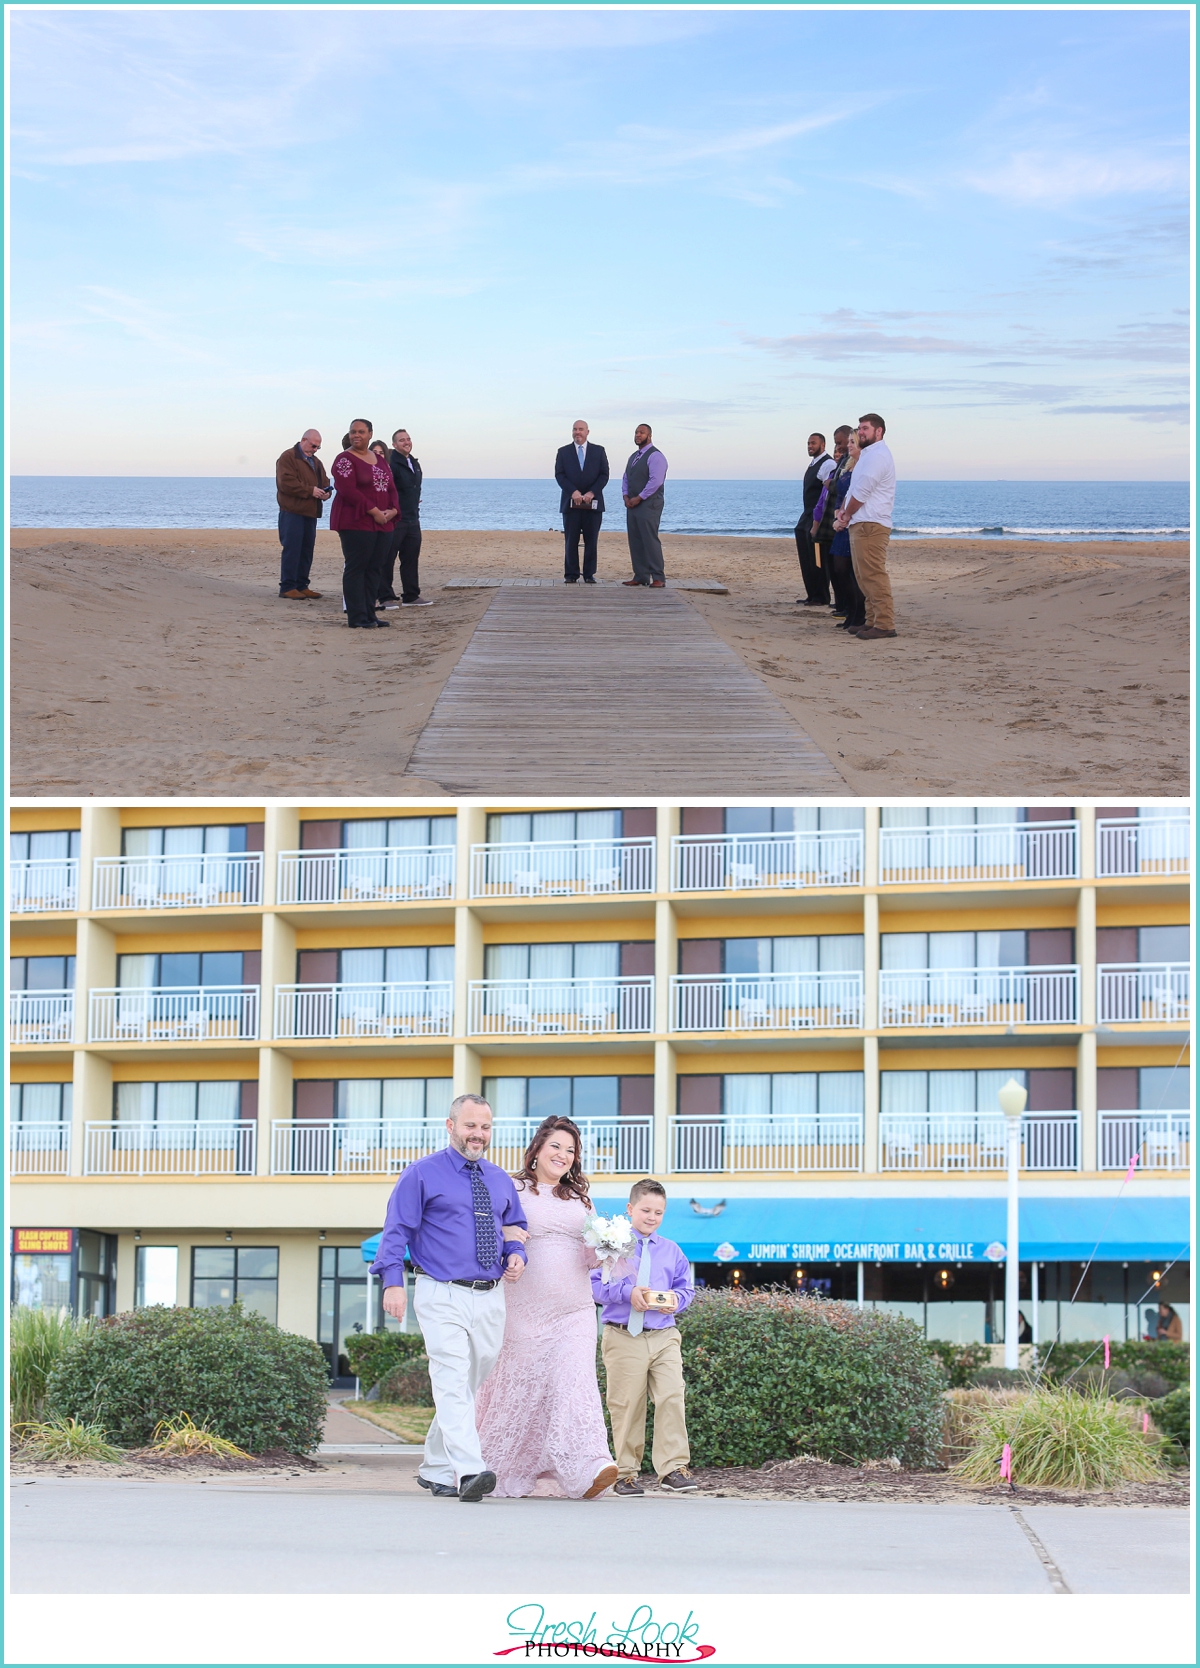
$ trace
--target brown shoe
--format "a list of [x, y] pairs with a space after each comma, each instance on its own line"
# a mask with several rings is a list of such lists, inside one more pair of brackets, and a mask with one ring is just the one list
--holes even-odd
[[323, 594], [309, 588], [307, 588], [300, 594], [309, 599], [319, 599]]
[[698, 1490], [698, 1485], [688, 1469], [684, 1467], [675, 1470], [660, 1479], [659, 1484], [660, 1488], [674, 1492], [682, 1492]]
[[665, 580], [654, 580], [650, 582], [650, 588], [665, 588]]
[[621, 583], [627, 587], [632, 586], [642, 586], [645, 582], [635, 579], [631, 579]]
[[301, 600], [306, 599], [307, 592], [293, 589], [279, 594], [282, 598], [292, 600]]
[[618, 1480], [613, 1487], [614, 1495], [623, 1496], [644, 1496], [644, 1489], [637, 1477], [631, 1477]]
[[894, 638], [898, 635], [895, 630], [885, 630], [875, 627], [869, 627], [861, 630], [856, 634], [860, 640], [872, 640]]
[[591, 1499], [597, 1496], [616, 1483], [618, 1475], [616, 1464], [609, 1464], [599, 1471], [590, 1487], [581, 1498]]

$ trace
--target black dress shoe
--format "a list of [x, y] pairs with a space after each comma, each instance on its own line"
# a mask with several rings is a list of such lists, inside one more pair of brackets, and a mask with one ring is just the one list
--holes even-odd
[[494, 1472], [485, 1470], [480, 1473], [462, 1477], [457, 1494], [461, 1501], [478, 1502], [495, 1490], [497, 1480]]
[[458, 1497], [458, 1491], [454, 1486], [429, 1480], [418, 1474], [417, 1479], [418, 1485], [427, 1490], [435, 1497]]
[[578, 577], [565, 576], [564, 583], [569, 584], [574, 584], [578, 582]]
[[596, 578], [585, 576], [583, 582], [589, 585], [596, 585]]

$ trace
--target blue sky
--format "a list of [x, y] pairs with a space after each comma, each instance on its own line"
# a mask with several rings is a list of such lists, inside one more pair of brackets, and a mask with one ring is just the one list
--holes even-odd
[[806, 435], [875, 408], [885, 415], [900, 474], [909, 478], [1182, 479], [1188, 472], [1188, 11], [702, 10], [312, 8], [11, 11], [11, 467], [18, 473], [72, 473], [261, 475], [306, 425], [320, 426], [330, 458], [350, 417], [409, 428], [431, 475], [541, 476], [578, 415], [617, 456], [645, 417], [678, 476], [783, 478], [802, 472]]

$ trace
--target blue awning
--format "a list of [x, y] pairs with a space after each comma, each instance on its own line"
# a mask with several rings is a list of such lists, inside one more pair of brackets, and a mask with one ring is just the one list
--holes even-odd
[[[743, 1198], [730, 1199], [716, 1215], [699, 1215], [687, 1201], [669, 1200], [662, 1231], [677, 1242], [692, 1262], [983, 1262], [1003, 1259], [1006, 1224], [1005, 1198]], [[1127, 1192], [1119, 1198], [1073, 1197], [1024, 1199], [1020, 1205], [1020, 1259], [1054, 1261], [1166, 1261], [1190, 1255], [1189, 1202], [1183, 1197], [1140, 1198]], [[377, 1234], [362, 1243], [364, 1262], [373, 1262], [381, 1236]], [[624, 1208], [624, 1199], [597, 1199], [597, 1207], [605, 1214]], [[719, 1199], [698, 1200], [702, 1210], [713, 1210]]]

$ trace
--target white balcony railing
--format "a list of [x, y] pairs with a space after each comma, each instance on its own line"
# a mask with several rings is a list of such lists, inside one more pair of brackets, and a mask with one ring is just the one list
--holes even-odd
[[473, 898], [528, 896], [560, 896], [654, 892], [656, 840], [648, 837], [570, 841], [478, 844], [471, 847], [470, 891]]
[[1171, 1112], [1101, 1111], [1099, 1115], [1099, 1166], [1101, 1170], [1125, 1170], [1136, 1154], [1140, 1168], [1187, 1170], [1190, 1166], [1190, 1113], [1185, 1111]]
[[91, 1122], [85, 1123], [84, 1174], [125, 1176], [164, 1175], [254, 1175], [256, 1168], [257, 1122], [212, 1123], [190, 1122]]
[[1184, 1024], [1190, 1022], [1190, 966], [1185, 963], [1106, 964], [1098, 967], [1098, 1016], [1100, 1023], [1145, 1021]]
[[9, 863], [9, 890], [10, 910], [14, 913], [69, 911], [76, 909], [78, 896], [78, 859], [16, 859]]
[[194, 854], [94, 859], [92, 908], [99, 910], [118, 909], [178, 909], [260, 905], [262, 901], [262, 853]]
[[861, 972], [835, 973], [783, 973], [756, 975], [675, 975], [671, 981], [671, 1029], [675, 1031], [723, 1031], [802, 1030], [829, 1028], [859, 1028], [863, 1022], [863, 976]]
[[280, 1040], [355, 1037], [449, 1036], [452, 1030], [453, 986], [451, 981], [276, 985], [275, 990], [275, 1037]]
[[673, 868], [672, 889], [676, 891], [746, 890], [753, 889], [842, 886], [861, 885], [863, 877], [863, 833], [854, 830], [842, 831], [739, 835], [675, 836], [672, 841]]
[[880, 830], [880, 884], [942, 883], [1077, 878], [1079, 873], [1079, 822], [1065, 821], [970, 825], [889, 827]]
[[436, 846], [286, 851], [279, 853], [277, 883], [279, 904], [386, 902], [450, 898], [455, 892], [456, 847], [449, 845]]
[[89, 993], [89, 1041], [102, 1043], [128, 1041], [157, 1042], [232, 1040], [256, 1040], [259, 1027], [259, 986], [222, 986], [92, 989]]
[[771, 1173], [802, 1171], [855, 1171], [861, 1169], [863, 1129], [861, 1118], [700, 1119], [677, 1117], [670, 1119], [669, 1144], [669, 1166], [672, 1172]]
[[60, 1043], [73, 1041], [74, 1033], [74, 990], [47, 991], [46, 990], [10, 991], [9, 1004], [9, 1044]]
[[10, 1157], [10, 1175], [65, 1175], [69, 1173], [70, 1161], [70, 1125], [66, 1123], [11, 1124], [9, 1135]]
[[[272, 1127], [271, 1165], [273, 1174], [334, 1175], [394, 1175], [416, 1160], [440, 1149], [446, 1145], [445, 1124], [389, 1121], [292, 1120], [275, 1122]], [[652, 1168], [652, 1118], [641, 1117], [625, 1119], [581, 1119], [579, 1125], [583, 1141], [583, 1167], [588, 1175], [645, 1172]], [[487, 1157], [507, 1170], [517, 1170], [540, 1120], [502, 1120], [495, 1121]]]
[[1096, 853], [1097, 875], [1101, 877], [1187, 875], [1191, 866], [1191, 823], [1188, 814], [1159, 818], [1098, 818], [1096, 824]]
[[632, 977], [471, 981], [469, 988], [468, 1032], [472, 1035], [592, 1034], [610, 1032], [647, 1032], [654, 1028], [654, 976]]
[[888, 970], [880, 973], [880, 1025], [903, 1027], [940, 1027], [1077, 1024], [1079, 1008], [1079, 967], [1059, 966], [970, 969]]
[[[882, 1114], [880, 1120], [880, 1169], [884, 1171], [1003, 1171], [1007, 1168], [1006, 1121], [1002, 1114], [968, 1113]], [[1047, 1114], [1026, 1114], [1021, 1125], [1021, 1167], [1026, 1170], [1061, 1171], [1079, 1168], [1079, 1119], [1076, 1111]]]

